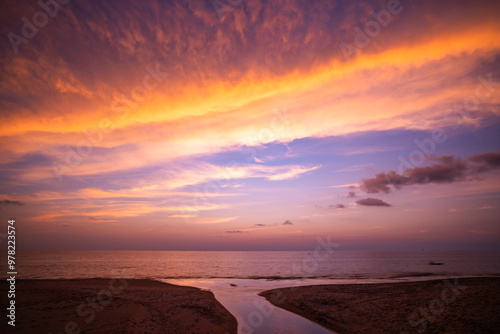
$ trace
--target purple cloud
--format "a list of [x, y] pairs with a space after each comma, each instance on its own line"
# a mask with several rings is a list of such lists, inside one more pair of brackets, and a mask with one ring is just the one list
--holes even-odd
[[450, 183], [470, 179], [479, 174], [493, 169], [500, 168], [500, 153], [487, 153], [472, 156], [465, 160], [453, 156], [431, 157], [430, 159], [438, 162], [430, 166], [409, 168], [401, 174], [392, 171], [380, 173], [371, 178], [363, 179], [360, 184], [360, 188], [368, 193], [389, 193], [394, 189], [399, 189], [403, 186], [417, 184], [442, 183]]
[[375, 206], [388, 207], [392, 206], [390, 204], [385, 202], [382, 200], [374, 198], [364, 198], [366, 199], [361, 199], [355, 202], [359, 205], [364, 206]]
[[0, 201], [0, 204], [9, 205], [23, 206], [27, 204], [26, 203], [19, 201], [5, 199]]

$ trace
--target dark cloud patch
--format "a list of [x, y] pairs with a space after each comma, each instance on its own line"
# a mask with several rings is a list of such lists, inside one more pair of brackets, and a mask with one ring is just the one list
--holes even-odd
[[88, 217], [89, 220], [98, 220], [94, 217]]
[[347, 207], [343, 204], [331, 204], [325, 207], [320, 205], [315, 205], [315, 208], [318, 209], [324, 210], [325, 209], [343, 209]]
[[265, 224], [255, 224], [255, 226], [261, 227], [265, 226]]
[[401, 186], [407, 183], [407, 178], [392, 171], [376, 174], [375, 177], [367, 179], [363, 179], [360, 184], [361, 189], [368, 193], [377, 193], [381, 192], [388, 193], [391, 191], [390, 185], [399, 190]]
[[488, 171], [492, 169], [500, 168], [500, 153], [495, 153], [492, 152], [488, 153], [480, 154], [469, 157], [469, 161], [476, 163], [475, 170], [480, 173]]
[[237, 230], [232, 230], [228, 231], [225, 231], [225, 233], [235, 234], [239, 233], [243, 233], [243, 231]]
[[282, 225], [293, 225], [292, 221], [288, 220], [285, 221], [285, 223], [284, 221]]
[[348, 198], [353, 198], [357, 197], [355, 192], [357, 188], [357, 187], [352, 185], [348, 187], [349, 190], [347, 195], [345, 196]]
[[364, 198], [366, 199], [361, 199], [355, 202], [359, 205], [364, 206], [377, 206], [388, 207], [392, 206], [390, 204], [385, 202], [382, 200], [374, 198]]
[[344, 209], [345, 207], [345, 205], [343, 204], [337, 204], [333, 205], [329, 205], [329, 208], [332, 209]]
[[450, 156], [444, 156], [436, 158], [431, 158], [431, 160], [438, 161], [438, 163], [427, 167], [418, 167], [406, 170], [404, 173], [411, 183], [417, 184], [436, 183], [448, 183], [464, 179], [467, 175], [467, 163], [456, 157]]
[[9, 205], [23, 206], [27, 204], [26, 203], [19, 201], [5, 199], [0, 201], [0, 204]]
[[465, 160], [452, 156], [429, 157], [430, 160], [438, 162], [430, 166], [409, 168], [399, 174], [393, 171], [386, 172], [377, 174], [372, 178], [362, 180], [359, 187], [367, 193], [380, 193], [378, 192], [388, 193], [395, 189], [399, 189], [403, 186], [417, 184], [442, 183], [449, 183], [471, 179], [479, 174], [493, 169], [500, 168], [500, 153], [486, 153], [473, 156]]

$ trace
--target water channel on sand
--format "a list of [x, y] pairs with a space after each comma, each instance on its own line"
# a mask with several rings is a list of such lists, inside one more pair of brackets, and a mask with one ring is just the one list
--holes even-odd
[[211, 291], [222, 305], [238, 319], [238, 334], [263, 333], [301, 334], [305, 333], [324, 334], [332, 334], [334, 332], [298, 315], [275, 306], [269, 303], [265, 298], [258, 295], [260, 292], [271, 289], [303, 285], [332, 284], [331, 280], [276, 280], [228, 279], [165, 279], [160, 281], [172, 284], [191, 286]]

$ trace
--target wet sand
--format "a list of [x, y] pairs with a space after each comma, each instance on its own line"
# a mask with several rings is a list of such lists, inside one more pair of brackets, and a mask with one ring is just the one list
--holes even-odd
[[274, 289], [265, 291], [260, 294], [273, 304], [307, 318], [339, 333], [484, 333], [500, 333], [500, 278], [460, 278], [456, 279], [411, 282], [371, 284], [321, 285]]
[[178, 286], [151, 280], [127, 279], [83, 279], [79, 280], [16, 280], [16, 328], [7, 325], [7, 282], [3, 279], [1, 284], [3, 319], [0, 328], [1, 333], [79, 333], [117, 333], [220, 333], [228, 334], [237, 332], [237, 321], [214, 297], [211, 292], [192, 287]]

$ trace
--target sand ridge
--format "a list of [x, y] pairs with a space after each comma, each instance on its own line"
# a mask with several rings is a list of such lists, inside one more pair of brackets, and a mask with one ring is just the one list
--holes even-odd
[[458, 278], [460, 279], [436, 280], [430, 281], [374, 284], [320, 285], [276, 289], [265, 291], [260, 294], [273, 304], [312, 320], [341, 334], [354, 333], [455, 333], [500, 333], [500, 278]]
[[[17, 280], [16, 306], [17, 306], [15, 330], [4, 321], [0, 326], [2, 333], [150, 333], [220, 333], [229, 334], [237, 332], [237, 321], [215, 298], [211, 292], [192, 287], [178, 286], [151, 280], [137, 279], [83, 279], [59, 280]], [[1, 285], [2, 295], [6, 292], [7, 286], [5, 280]]]

